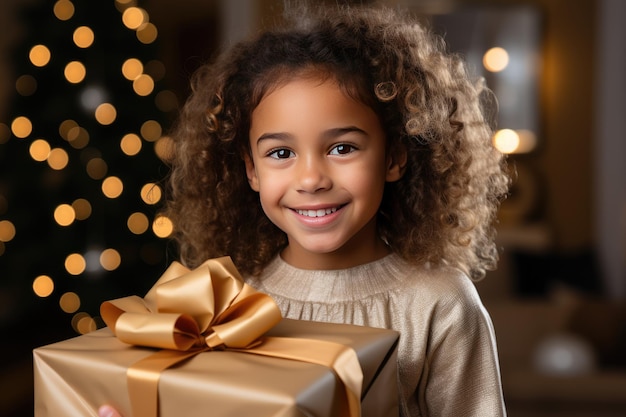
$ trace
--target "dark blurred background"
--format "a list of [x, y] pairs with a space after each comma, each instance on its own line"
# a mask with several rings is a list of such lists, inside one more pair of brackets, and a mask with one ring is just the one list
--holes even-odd
[[[159, 216], [161, 183], [167, 172], [168, 130], [187, 94], [190, 72], [223, 47], [279, 19], [281, 0], [144, 0], [3, 0], [0, 4], [0, 327], [0, 416], [31, 416], [33, 412], [32, 349], [103, 327], [98, 311], [101, 301], [132, 294], [143, 295], [177, 255], [168, 239], [169, 221]], [[601, 417], [626, 416], [626, 143], [625, 139], [626, 75], [626, 2], [619, 0], [387, 0], [387, 4], [408, 7], [447, 39], [449, 48], [464, 55], [475, 75], [484, 77], [500, 101], [496, 144], [508, 154], [514, 185], [499, 214], [499, 240], [502, 252], [500, 267], [476, 285], [496, 325], [506, 399], [511, 417]]]

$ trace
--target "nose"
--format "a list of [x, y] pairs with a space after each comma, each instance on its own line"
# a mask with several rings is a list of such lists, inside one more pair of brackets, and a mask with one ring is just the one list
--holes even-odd
[[298, 191], [308, 193], [313, 193], [330, 189], [332, 186], [332, 179], [323, 157], [307, 156], [299, 159], [296, 171], [296, 180]]

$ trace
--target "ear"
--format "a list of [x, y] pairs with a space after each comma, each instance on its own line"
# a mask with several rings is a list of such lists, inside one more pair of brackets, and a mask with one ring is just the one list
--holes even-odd
[[254, 191], [259, 192], [259, 182], [258, 178], [252, 157], [247, 153], [244, 157], [244, 161], [246, 169], [246, 173], [248, 181], [250, 186]]
[[391, 150], [387, 158], [386, 181], [391, 182], [397, 181], [403, 176], [406, 169], [408, 158], [407, 149], [403, 146], [398, 146]]

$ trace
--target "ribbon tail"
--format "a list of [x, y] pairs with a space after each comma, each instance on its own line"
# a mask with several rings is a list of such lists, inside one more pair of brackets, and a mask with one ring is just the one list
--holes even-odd
[[356, 352], [351, 348], [339, 343], [315, 339], [288, 338], [282, 337], [264, 337], [260, 345], [246, 349], [227, 349], [256, 354], [318, 364], [331, 368], [345, 387], [345, 401], [342, 406], [347, 409], [347, 414], [351, 417], [361, 417], [361, 404], [360, 399], [363, 381], [363, 373]]
[[127, 371], [127, 382], [133, 417], [158, 417], [158, 384], [161, 372], [166, 369], [182, 361], [199, 353], [198, 350], [187, 352], [168, 350], [160, 350], [138, 361], [129, 367]]

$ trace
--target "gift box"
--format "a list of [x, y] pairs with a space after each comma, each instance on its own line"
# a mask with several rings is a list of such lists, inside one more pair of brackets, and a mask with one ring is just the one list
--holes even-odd
[[[299, 361], [224, 350], [203, 352], [162, 373], [158, 384], [160, 417], [275, 416], [340, 416], [339, 403], [342, 388], [332, 370], [325, 366]], [[125, 417], [144, 417], [132, 415], [126, 379], [126, 371], [130, 365], [152, 354], [154, 349], [131, 346], [117, 339], [107, 327], [84, 335], [34, 349], [35, 395], [35, 417], [80, 417], [97, 416], [97, 408], [105, 403], [114, 405]], [[334, 341], [353, 348], [357, 355], [363, 371], [362, 416], [398, 416], [396, 376], [396, 345], [398, 334], [387, 330], [340, 324], [332, 324], [284, 319], [267, 334], [278, 336]]]
[[[230, 347], [226, 343], [210, 348], [193, 348], [182, 352], [157, 346], [152, 347], [121, 340], [120, 335], [126, 331], [134, 335], [135, 331], [123, 328], [119, 323], [87, 334], [37, 348], [33, 350], [35, 395], [34, 417], [96, 417], [99, 406], [110, 403], [126, 417], [150, 417], [147, 412], [139, 411], [136, 404], [154, 396], [154, 417], [262, 416], [355, 416], [355, 408], [350, 405], [349, 387], [357, 386], [358, 415], [367, 416], [398, 416], [397, 367], [397, 345], [399, 334], [395, 331], [352, 325], [281, 319], [252, 342], [245, 340], [246, 347]], [[151, 381], [142, 369], [136, 369], [138, 363], [150, 365], [162, 357], [177, 356], [170, 365], [157, 369], [158, 378]], [[244, 287], [226, 304], [241, 312], [240, 292], [248, 294], [254, 292]], [[219, 327], [225, 323], [216, 324], [214, 318], [238, 316], [221, 308], [211, 314], [212, 326]], [[206, 339], [230, 340], [229, 332], [219, 331], [215, 334], [201, 330]], [[326, 350], [333, 351], [334, 359], [328, 364]], [[351, 363], [351, 353], [358, 360], [357, 369]], [[126, 312], [117, 312], [114, 319], [122, 319]], [[180, 331], [175, 331], [172, 340], [180, 339]], [[145, 299], [150, 311], [150, 292]], [[160, 308], [172, 315], [171, 308]], [[130, 370], [135, 370], [133, 378], [141, 381], [132, 380]], [[212, 305], [221, 303], [218, 296]], [[173, 319], [180, 326], [180, 317]], [[153, 331], [153, 325], [143, 325]], [[239, 328], [241, 320], [234, 320]], [[197, 283], [192, 287], [198, 293]]]

